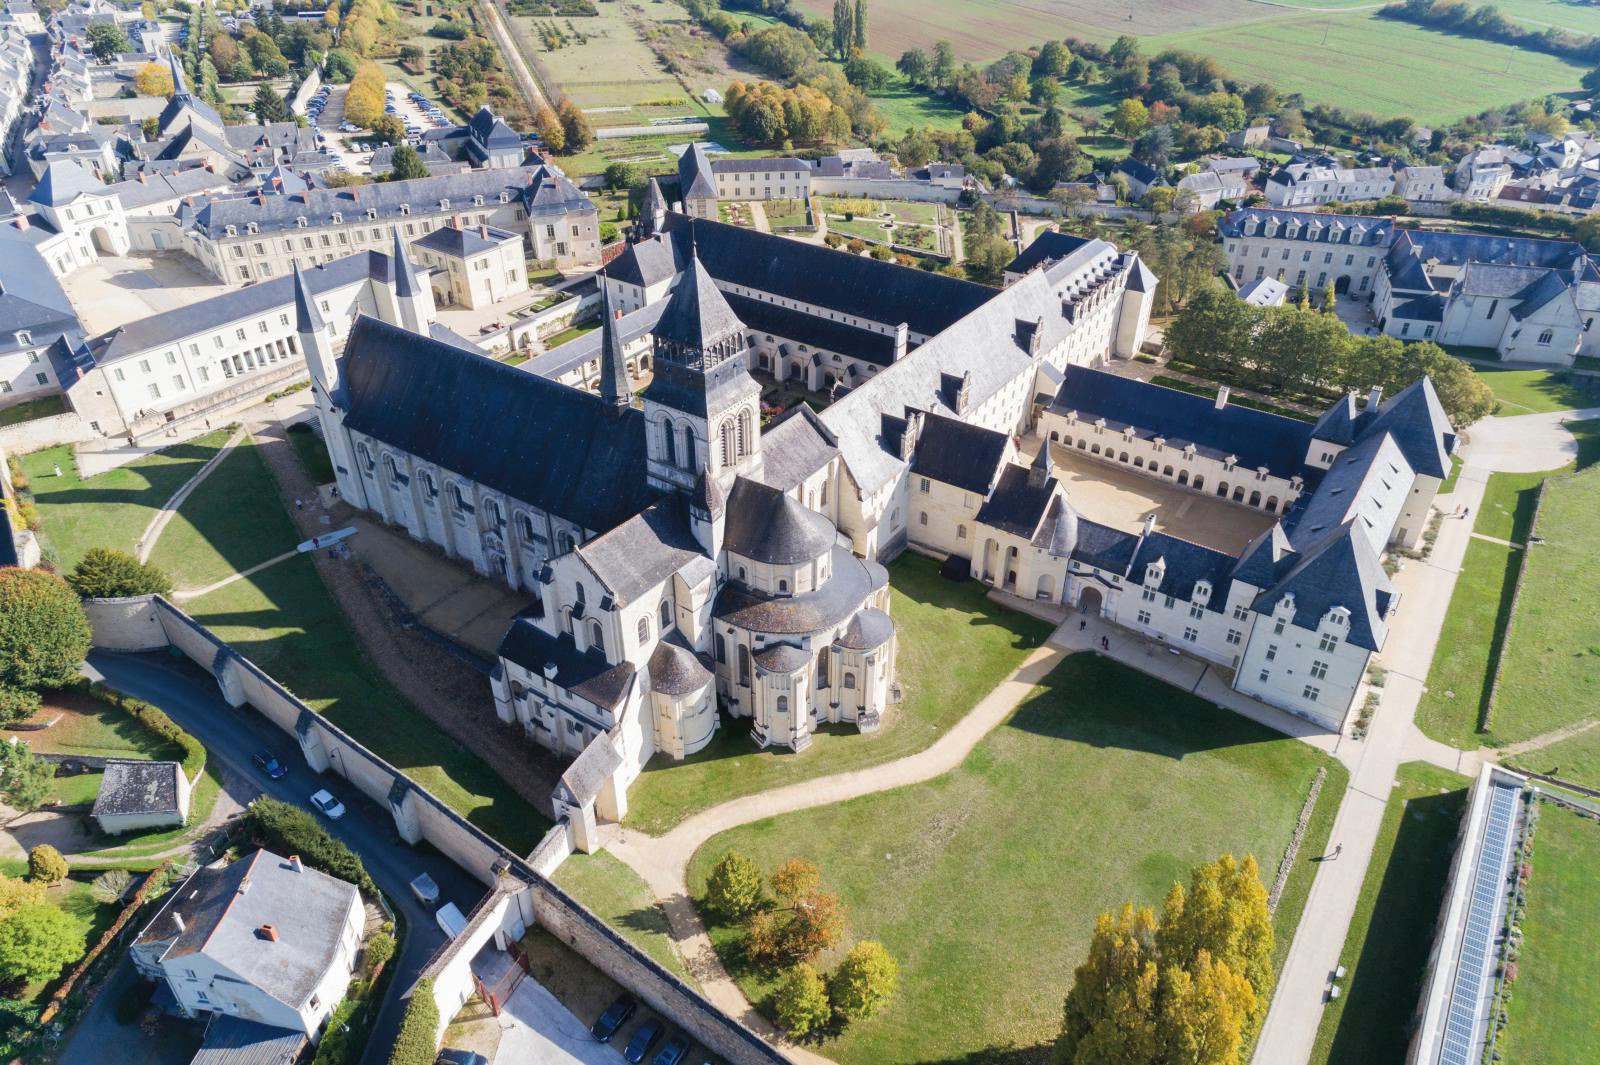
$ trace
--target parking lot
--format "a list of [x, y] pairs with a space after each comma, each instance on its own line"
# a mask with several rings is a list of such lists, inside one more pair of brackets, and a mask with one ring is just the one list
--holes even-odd
[[[328, 85], [323, 87], [307, 104], [307, 117], [324, 139], [322, 143], [338, 160], [343, 169], [354, 174], [370, 174], [374, 143], [369, 132], [347, 122], [345, 115], [347, 86]], [[386, 87], [387, 95], [386, 110], [396, 116], [406, 127], [409, 143], [418, 144], [424, 131], [450, 127], [451, 123], [434, 101], [414, 99], [411, 95], [412, 90], [402, 82], [389, 82]]]

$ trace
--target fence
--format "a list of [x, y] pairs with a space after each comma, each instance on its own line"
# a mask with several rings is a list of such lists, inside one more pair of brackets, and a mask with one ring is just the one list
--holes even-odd
[[491, 939], [503, 947], [532, 922], [546, 929], [732, 1065], [775, 1065], [786, 1060], [778, 1051], [661, 966], [546, 878], [571, 851], [566, 822], [557, 825], [526, 861], [512, 853], [393, 766], [306, 706], [281, 684], [161, 596], [85, 601], [97, 649], [126, 652], [175, 651], [209, 672], [229, 706], [254, 709], [295, 740], [313, 771], [334, 771], [392, 814], [399, 835], [413, 845], [424, 840], [492, 889], [487, 899], [475, 910], [466, 930], [439, 953], [422, 974], [433, 977], [442, 1023], [447, 1022], [471, 991], [471, 958]]

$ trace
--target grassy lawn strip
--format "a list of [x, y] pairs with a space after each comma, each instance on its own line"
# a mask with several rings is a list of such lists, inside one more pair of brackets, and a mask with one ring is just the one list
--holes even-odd
[[13, 425], [42, 418], [56, 416], [66, 412], [65, 402], [63, 396], [55, 395], [24, 401], [0, 411], [0, 427]]
[[162, 532], [149, 561], [168, 573], [178, 589], [204, 587], [294, 548], [300, 538], [283, 513], [282, 506], [257, 448], [242, 444], [227, 455], [185, 501]]
[[1549, 370], [1502, 369], [1480, 366], [1475, 367], [1481, 379], [1488, 384], [1502, 405], [1494, 414], [1500, 417], [1574, 409], [1592, 405], [1596, 402], [1597, 392], [1574, 384], [1561, 372]]
[[1505, 643], [1503, 672], [1516, 683], [1502, 684], [1492, 725], [1496, 735], [1516, 741], [1600, 715], [1600, 617], [1594, 609], [1596, 571], [1600, 564], [1600, 467], [1579, 473], [1551, 478], [1545, 485], [1539, 521], [1540, 543], [1530, 546], [1515, 624]]
[[666, 917], [645, 882], [619, 859], [601, 850], [593, 854], [575, 853], [562, 863], [553, 878], [555, 883], [670, 971], [691, 985], [695, 983], [672, 941]]
[[[1109, 660], [1082, 653], [1065, 660], [1007, 722], [982, 741], [959, 769], [930, 782], [745, 826], [714, 838], [694, 856], [689, 875], [692, 894], [701, 895], [710, 866], [730, 848], [745, 852], [767, 871], [792, 855], [818, 861], [826, 888], [840, 892], [849, 919], [846, 940], [882, 939], [903, 967], [900, 995], [885, 1012], [817, 1048], [843, 1065], [872, 1062], [1044, 1062], [1059, 1031], [1062, 1003], [1099, 913], [1129, 900], [1152, 905], [1195, 864], [1226, 852], [1256, 855], [1269, 882], [1286, 847], [1317, 766], [1330, 769], [1288, 893], [1277, 914], [1278, 956], [1286, 950], [1346, 780], [1342, 768], [1319, 752]], [[774, 973], [752, 970], [738, 952], [736, 929], [712, 927], [713, 942], [751, 1000], [769, 1011]], [[963, 649], [964, 663], [982, 661]]]
[[898, 631], [897, 671], [904, 697], [879, 732], [868, 737], [847, 726], [829, 726], [818, 732], [807, 750], [798, 754], [756, 750], [745, 719], [728, 719], [707, 748], [681, 762], [655, 757], [629, 790], [628, 825], [655, 834], [663, 833], [694, 812], [724, 801], [808, 779], [886, 762], [925, 748], [966, 713], [1050, 635], [1051, 625], [992, 604], [975, 581], [950, 582], [938, 575], [938, 562], [908, 552], [890, 565], [891, 609]]
[[1600, 1025], [1596, 1025], [1596, 1006], [1600, 1001], [1600, 971], [1594, 964], [1593, 925], [1600, 898], [1600, 824], [1551, 803], [1543, 804], [1536, 830], [1517, 978], [1512, 988], [1508, 1022], [1503, 1034], [1501, 1059], [1513, 1063], [1538, 1061], [1541, 1065], [1584, 1065], [1600, 1059]]
[[79, 690], [65, 689], [44, 693], [42, 708], [29, 719], [30, 724], [54, 723], [43, 729], [24, 730], [14, 729], [0, 730], [0, 738], [25, 740], [35, 752], [44, 753], [120, 758], [182, 760], [184, 752], [180, 747], [161, 738], [125, 711]]
[[1494, 665], [1504, 639], [1521, 551], [1474, 538], [1468, 545], [1428, 676], [1427, 687], [1418, 708], [1416, 722], [1426, 735], [1464, 750], [1477, 748], [1486, 738], [1477, 728], [1487, 699]]
[[1348, 974], [1343, 996], [1325, 1007], [1310, 1065], [1370, 1065], [1401, 1061], [1410, 1037], [1410, 1026], [1424, 975], [1461, 816], [1465, 808], [1468, 778], [1416, 761], [1399, 767], [1395, 789], [1390, 794], [1377, 840], [1340, 959]]
[[303, 469], [315, 484], [321, 485], [333, 482], [335, 478], [333, 467], [322, 439], [311, 427], [309, 423], [298, 423], [286, 430], [286, 437], [294, 449]]
[[1540, 471], [1528, 473], [1514, 473], [1502, 472], [1491, 474], [1486, 484], [1483, 498], [1474, 525], [1475, 532], [1520, 544], [1525, 543], [1533, 519], [1534, 509], [1539, 487], [1554, 471]]
[[[230, 434], [224, 429], [184, 443], [85, 481], [79, 477], [69, 446], [47, 449], [20, 458], [29, 480], [47, 542], [54, 548], [62, 570], [70, 570], [90, 547], [102, 546], [132, 552], [147, 523], [162, 504], [220, 450]], [[58, 478], [52, 473], [58, 465], [63, 474]]]

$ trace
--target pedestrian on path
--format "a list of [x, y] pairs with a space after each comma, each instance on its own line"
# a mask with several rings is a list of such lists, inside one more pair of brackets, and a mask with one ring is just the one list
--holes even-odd
[[1087, 623], [1086, 619], [1080, 619], [1080, 632], [1085, 630]]
[[1333, 857], [1336, 861], [1341, 856], [1342, 852], [1342, 842], [1337, 844], [1334, 853]]

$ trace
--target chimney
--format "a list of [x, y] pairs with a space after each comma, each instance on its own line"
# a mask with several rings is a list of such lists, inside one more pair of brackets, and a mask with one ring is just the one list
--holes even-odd
[[896, 326], [894, 340], [894, 349], [893, 360], [897, 361], [904, 357], [907, 351], [909, 340], [909, 326], [907, 322], [901, 322]]
[[[479, 228], [480, 232], [480, 237], [486, 240], [488, 239], [488, 228], [486, 224], [480, 224]], [[617, 317], [620, 317], [620, 312], [618, 312]]]
[[147, 184], [147, 173], [141, 170], [138, 175], [138, 179], [141, 184]]
[[545, 664], [542, 669], [544, 677], [548, 680], [553, 680], [557, 673], [557, 665], [553, 662]]
[[1381, 385], [1374, 385], [1369, 393], [1367, 401], [1367, 409], [1375, 412], [1380, 404], [1383, 397], [1383, 389]]
[[16, 228], [20, 231], [24, 231], [28, 230], [29, 226], [28, 216], [24, 215], [18, 215], [15, 221]]
[[1218, 388], [1214, 406], [1218, 410], [1222, 410], [1227, 406], [1231, 393], [1231, 389], [1228, 385], [1223, 385]]
[[264, 939], [275, 942], [279, 940], [279, 935], [277, 929], [273, 924], [268, 923], [262, 925], [258, 930], [258, 935]]
[[452, 214], [450, 221], [450, 226], [459, 231], [464, 230], [463, 217], [459, 214]]
[[299, 855], [291, 855], [288, 860], [290, 865], [294, 872], [299, 873], [304, 873], [304, 865]]

